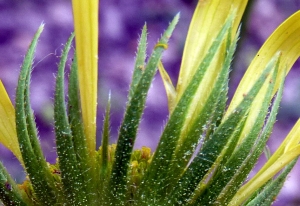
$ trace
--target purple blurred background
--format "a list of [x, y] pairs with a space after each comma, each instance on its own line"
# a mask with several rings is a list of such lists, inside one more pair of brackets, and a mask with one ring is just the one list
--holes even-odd
[[[168, 0], [154, 0], [148, 1], [121, 0], [117, 1], [100, 1], [100, 17], [99, 76], [99, 84], [98, 137], [97, 144], [100, 145], [103, 114], [109, 91], [112, 95], [112, 110], [111, 143], [116, 142], [117, 133], [123, 114], [134, 62], [135, 53], [137, 46], [137, 39], [145, 22], [148, 26], [148, 47], [150, 51], [172, 18], [177, 12], [181, 11], [181, 19], [170, 41], [168, 50], [164, 53], [163, 61], [167, 70], [171, 75], [172, 81], [176, 84], [185, 38], [190, 20], [197, 1], [193, 0], [180, 1]], [[71, 0], [33, 0], [29, 1], [9, 0], [0, 0], [0, 78], [3, 82], [13, 102], [15, 98], [15, 90], [21, 63], [31, 40], [39, 25], [44, 21], [45, 29], [41, 36], [35, 57], [34, 70], [32, 74], [31, 93], [32, 107], [35, 113], [39, 129], [40, 139], [47, 161], [54, 164], [56, 156], [54, 140], [53, 119], [53, 99], [55, 75], [63, 45], [73, 30]], [[230, 95], [232, 95], [245, 70], [260, 47], [273, 30], [285, 19], [300, 8], [300, 0], [261, 0], [253, 2], [247, 22], [243, 22], [243, 35], [239, 43], [239, 49], [236, 54], [231, 76]], [[143, 118], [136, 143], [136, 149], [144, 145], [155, 148], [167, 117], [167, 102], [161, 78], [157, 75], [150, 90], [147, 101], [147, 106]], [[300, 108], [298, 104], [300, 97], [298, 90], [300, 83], [300, 70], [298, 61], [287, 77], [283, 99], [277, 121], [269, 145], [271, 152], [274, 152], [300, 115]], [[275, 205], [300, 205], [300, 179], [298, 174], [300, 170], [300, 163], [298, 163], [290, 175]], [[0, 145], [0, 158], [17, 181], [22, 181], [24, 174], [18, 162], [8, 150]], [[262, 156], [261, 161], [265, 161], [266, 157]]]

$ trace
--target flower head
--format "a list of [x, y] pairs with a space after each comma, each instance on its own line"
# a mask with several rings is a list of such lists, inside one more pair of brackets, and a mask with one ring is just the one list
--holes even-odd
[[[109, 145], [110, 97], [107, 105], [103, 128], [102, 146], [96, 151], [97, 64], [98, 36], [98, 1], [94, 0], [86, 1], [72, 0], [75, 29], [76, 50], [69, 77], [68, 98], [66, 102], [64, 70], [74, 35], [72, 33], [64, 47], [58, 69], [54, 102], [54, 111], [57, 157], [57, 164], [51, 165], [45, 161], [38, 139], [38, 134], [33, 112], [30, 107], [29, 85], [35, 48], [44, 25], [40, 26], [30, 45], [22, 66], [16, 92], [15, 111], [1, 82], [0, 89], [2, 96], [0, 100], [0, 141], [13, 152], [23, 165], [29, 178], [19, 187], [0, 162], [0, 199], [4, 204], [33, 205], [177, 205], [240, 205], [246, 203], [252, 205], [271, 204], [281, 188], [285, 178], [294, 165], [300, 153], [300, 120], [294, 127], [278, 149], [256, 175], [246, 183], [247, 177], [263, 151], [274, 124], [282, 95], [285, 76], [300, 54], [300, 12], [297, 12], [279, 26], [262, 47], [252, 62], [240, 83], [228, 108], [226, 108], [230, 67], [236, 47], [239, 33], [239, 26], [247, 1], [199, 0], [188, 33], [178, 80], [178, 85], [174, 87], [161, 61], [163, 52], [168, 48], [168, 43], [179, 19], [178, 13], [154, 47], [151, 55], [146, 59], [147, 25], [144, 25], [138, 46], [137, 56], [124, 117], [119, 130], [118, 144]], [[160, 141], [154, 154], [147, 147], [134, 151], [134, 145], [149, 89], [158, 66], [167, 92], [170, 116], [162, 133]]]

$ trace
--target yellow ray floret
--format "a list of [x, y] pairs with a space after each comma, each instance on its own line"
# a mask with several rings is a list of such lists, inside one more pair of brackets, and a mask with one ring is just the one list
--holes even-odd
[[23, 162], [21, 154], [17, 137], [15, 122], [15, 111], [13, 106], [5, 89], [2, 83], [2, 81], [0, 81], [0, 97], [1, 95], [0, 102], [0, 142], [6, 147], [13, 152], [13, 153], [18, 159], [21, 163]]
[[78, 0], [72, 0], [75, 31], [76, 50], [78, 63], [79, 84], [82, 110], [83, 121], [87, 140], [87, 144], [90, 152], [95, 150], [96, 122], [97, 93], [98, 71], [98, 20], [99, 0], [90, 0], [86, 1]]

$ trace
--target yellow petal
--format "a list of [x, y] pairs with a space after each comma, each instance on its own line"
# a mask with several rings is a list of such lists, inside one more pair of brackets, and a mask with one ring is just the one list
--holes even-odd
[[78, 64], [79, 82], [81, 102], [83, 120], [85, 132], [87, 140], [87, 144], [90, 151], [94, 151], [96, 142], [95, 140], [96, 134], [96, 119], [97, 97], [98, 69], [98, 20], [99, 0], [90, 0], [86, 1], [78, 0], [72, 0], [75, 31], [76, 48]]
[[15, 123], [15, 111], [13, 106], [5, 89], [2, 83], [2, 81], [0, 81], [0, 97], [1, 95], [0, 102], [0, 142], [7, 148], [12, 151], [14, 155], [18, 158], [19, 161], [23, 164], [22, 156], [19, 147], [16, 130]]
[[[267, 64], [275, 55], [279, 53], [281, 54], [278, 74], [275, 83], [275, 87], [273, 93], [274, 95], [277, 90], [282, 79], [291, 68], [294, 63], [298, 58], [300, 54], [300, 12], [297, 12], [280, 25], [274, 32], [267, 40], [259, 51], [256, 56], [251, 63], [240, 83], [224, 117], [225, 120], [229, 115], [236, 107], [242, 100], [247, 93], [261, 74], [263, 70]], [[265, 101], [264, 96], [264, 90], [265, 92], [268, 85], [268, 81], [266, 81], [260, 92], [257, 96], [248, 115], [247, 121], [243, 130], [241, 137], [245, 136], [251, 129], [256, 120], [258, 114], [259, 116], [260, 107], [263, 101]]]
[[177, 101], [179, 100], [187, 85], [190, 81], [192, 77], [203, 58], [206, 54], [210, 46], [216, 37], [220, 30], [223, 25], [230, 15], [232, 10], [236, 12], [236, 17], [235, 17], [232, 29], [232, 40], [235, 35], [243, 13], [247, 3], [247, 0], [231, 0], [227, 1], [221, 0], [199, 0], [190, 25], [185, 45], [181, 67], [177, 87], [177, 93], [178, 91]]

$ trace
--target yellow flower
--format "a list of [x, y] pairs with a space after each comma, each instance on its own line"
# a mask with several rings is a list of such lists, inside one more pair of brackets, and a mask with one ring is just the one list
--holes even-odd
[[[72, 203], [102, 204], [111, 201], [112, 204], [123, 205], [128, 195], [127, 185], [133, 191], [130, 195], [130, 201], [137, 197], [137, 204], [162, 202], [173, 204], [183, 201], [187, 204], [199, 203], [241, 205], [280, 171], [300, 155], [300, 119], [284, 141], [258, 173], [244, 185], [240, 187], [256, 161], [267, 139], [269, 129], [272, 125], [280, 98], [276, 98], [269, 116], [267, 114], [269, 106], [278, 89], [280, 97], [285, 76], [300, 55], [300, 11], [293, 15], [278, 27], [265, 43], [252, 62], [240, 83], [228, 108], [225, 112], [229, 65], [235, 48], [238, 35], [238, 27], [247, 4], [247, 0], [199, 0], [189, 30], [184, 50], [177, 87], [174, 87], [161, 61], [158, 65], [167, 92], [170, 118], [162, 135], [161, 141], [153, 157], [148, 147], [132, 153], [133, 144], [144, 102], [146, 92], [150, 85], [150, 77], [154, 75], [157, 63], [163, 50], [168, 48], [167, 42], [178, 20], [177, 14], [161, 41], [157, 43], [144, 72], [137, 85], [147, 85], [143, 88], [132, 86], [135, 96], [129, 96], [129, 103], [120, 132], [118, 145], [109, 146], [103, 143], [100, 164], [97, 164], [96, 141], [97, 88], [98, 74], [98, 0], [72, 0], [76, 40], [76, 53], [78, 65], [80, 95], [83, 123], [88, 152], [81, 142], [74, 140], [83, 140], [69, 124], [65, 113], [61, 112], [62, 107], [65, 111], [63, 90], [63, 81], [58, 80], [55, 119], [59, 120], [61, 116], [66, 118], [62, 122], [56, 121], [57, 140], [60, 174], [61, 178], [53, 181], [53, 172], [46, 163], [37, 145], [37, 139], [27, 96], [29, 92], [30, 68], [35, 47], [43, 26], [37, 32], [20, 76], [20, 82], [17, 89], [16, 112], [0, 80], [0, 142], [12, 152], [23, 165], [23, 159], [38, 201], [53, 205], [67, 200]], [[193, 156], [199, 143], [199, 136], [205, 133], [201, 147], [195, 158]], [[8, 189], [15, 182], [1, 178]], [[67, 193], [68, 199], [60, 197], [61, 188]], [[146, 48], [146, 35], [140, 40], [145, 44], [138, 48]], [[72, 37], [68, 42], [65, 52], [69, 50]], [[62, 187], [54, 188], [60, 180]], [[18, 130], [20, 146], [17, 139], [16, 125]], [[60, 64], [65, 65], [66, 54]], [[98, 196], [99, 191], [104, 191], [104, 196]], [[103, 171], [99, 180], [100, 168]], [[144, 51], [139, 55], [144, 58]], [[142, 33], [146, 34], [146, 26]], [[22, 159], [20, 147], [24, 158]]]
[[96, 139], [95, 141], [96, 134], [96, 115], [97, 99], [98, 65], [98, 20], [99, 0], [90, 0], [86, 1], [78, 0], [72, 0], [75, 31], [76, 50], [78, 62], [79, 85], [80, 89], [81, 103], [83, 120], [86, 138], [88, 147], [90, 152], [95, 150]]

